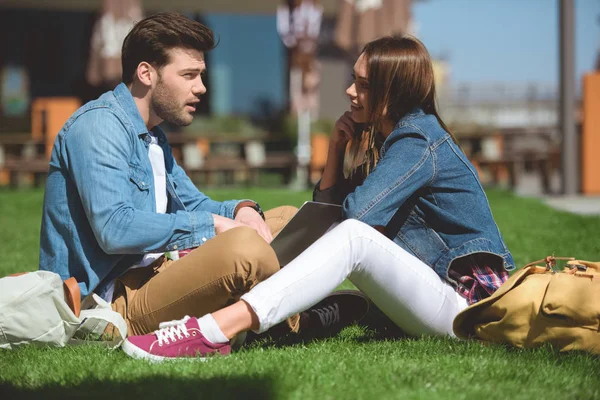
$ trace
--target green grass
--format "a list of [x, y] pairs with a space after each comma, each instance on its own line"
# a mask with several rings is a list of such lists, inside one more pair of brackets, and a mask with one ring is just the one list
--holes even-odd
[[[23, 348], [16, 351], [0, 351], [0, 399], [85, 397], [96, 398], [235, 398], [320, 398], [485, 399], [600, 399], [600, 358], [580, 353], [561, 354], [550, 348], [519, 350], [444, 339], [409, 339], [383, 340], [378, 332], [354, 326], [346, 329], [334, 338], [302, 344], [280, 345], [270, 342], [257, 343], [231, 356], [202, 362], [187, 361], [156, 365], [130, 359], [121, 352], [88, 346], [53, 349]], [[518, 265], [553, 254], [600, 260], [600, 218], [578, 216], [554, 211], [536, 200], [518, 198], [507, 192], [490, 191], [489, 196], [494, 215]], [[37, 268], [40, 217], [43, 195], [41, 191], [0, 191], [0, 275]], [[258, 190], [214, 190], [207, 193], [217, 199], [253, 197], [266, 209], [282, 204], [299, 205], [311, 196], [308, 192], [299, 193], [262, 189]]]

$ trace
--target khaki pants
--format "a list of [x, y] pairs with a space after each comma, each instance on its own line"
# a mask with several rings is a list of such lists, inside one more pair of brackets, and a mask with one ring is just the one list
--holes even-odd
[[[222, 308], [236, 301], [258, 283], [264, 280], [279, 270], [280, 266], [273, 249], [252, 228], [240, 227], [225, 232], [216, 236], [181, 259], [174, 261], [161, 257], [148, 267], [129, 270], [116, 281], [112, 307], [124, 317], [130, 335], [145, 334], [158, 329], [159, 323], [182, 318], [186, 315], [199, 317]], [[294, 206], [283, 206], [265, 212], [266, 222], [274, 236], [278, 233], [297, 210]], [[291, 317], [288, 323], [292, 330], [298, 330], [299, 317]]]

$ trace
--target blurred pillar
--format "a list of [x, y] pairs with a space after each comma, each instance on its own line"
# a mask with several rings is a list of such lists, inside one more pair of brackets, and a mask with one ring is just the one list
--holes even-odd
[[294, 186], [299, 189], [304, 189], [308, 183], [308, 169], [311, 156], [310, 139], [311, 119], [318, 114], [318, 87], [320, 78], [318, 66], [315, 59], [323, 12], [323, 8], [317, 0], [287, 0], [277, 9], [277, 30], [283, 42], [290, 52], [289, 63], [289, 97], [291, 113], [298, 117], [298, 132], [297, 155], [298, 159], [297, 178]]
[[341, 48], [352, 54], [356, 54], [369, 42], [381, 36], [396, 34], [404, 34], [410, 32], [412, 0], [339, 0], [338, 12], [335, 36], [335, 42]]
[[562, 175], [562, 192], [566, 195], [573, 195], [577, 193], [579, 188], [578, 171], [577, 141], [575, 125], [575, 67], [574, 69], [575, 57], [574, 22], [574, 0], [559, 0], [560, 52], [560, 110], [559, 114], [562, 137], [562, 149], [561, 153]]
[[121, 64], [121, 49], [123, 41], [135, 23], [142, 19], [141, 0], [102, 0], [102, 14], [94, 26], [91, 42], [90, 56], [85, 77], [91, 85], [105, 89], [113, 89], [121, 80], [122, 71]]
[[277, 9], [277, 28], [279, 35], [289, 52], [289, 67], [290, 71], [289, 96], [291, 113], [295, 115], [307, 109], [315, 116], [318, 112], [318, 105], [312, 97], [318, 97], [319, 70], [316, 60], [317, 45], [320, 32], [323, 8], [316, 0], [285, 0]]
[[225, 63], [221, 62], [211, 68], [211, 75], [210, 75], [212, 87], [219, 88], [212, 93], [213, 96], [212, 107], [213, 114], [219, 116], [225, 116], [233, 114], [233, 74], [231, 66]]
[[596, 195], [600, 194], [600, 162], [600, 157], [598, 157], [598, 149], [600, 149], [600, 113], [597, 111], [600, 110], [600, 72], [586, 74], [584, 77], [583, 86], [583, 117], [581, 143], [582, 155], [582, 181], [581, 188], [584, 195]]
[[[600, 48], [599, 46], [596, 59], [595, 68], [596, 71], [600, 71]], [[597, 21], [600, 25], [600, 16], [598, 16]]]

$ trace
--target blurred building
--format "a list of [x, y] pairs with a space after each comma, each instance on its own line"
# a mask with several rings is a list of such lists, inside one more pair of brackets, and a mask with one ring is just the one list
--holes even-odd
[[[0, 5], [0, 55], [0, 68], [6, 69], [0, 76], [10, 76], [12, 88], [18, 87], [24, 95], [13, 101], [13, 110], [34, 98], [50, 96], [75, 96], [84, 101], [94, 98], [118, 81], [114, 62], [115, 46], [108, 46], [98, 39], [101, 26], [103, 0], [1, 0]], [[275, 13], [281, 0], [255, 0], [251, 2], [232, 0], [126, 0], [140, 5], [145, 15], [164, 10], [173, 10], [201, 20], [215, 30], [220, 41], [219, 46], [207, 56], [209, 93], [203, 103], [204, 111], [220, 115], [256, 113], [257, 107], [275, 109], [286, 106], [286, 62], [285, 49], [277, 35]], [[367, 41], [381, 35], [410, 31], [410, 8], [413, 0], [320, 0], [324, 15], [317, 50], [320, 74], [319, 100], [321, 117], [336, 119], [348, 106], [344, 92], [349, 83], [351, 68], [360, 47]], [[26, 126], [1, 124], [0, 130], [25, 131]], [[118, 6], [124, 6], [122, 1], [108, 0]], [[129, 23], [142, 13], [137, 9]]]
[[447, 123], [459, 129], [471, 129], [479, 127], [496, 128], [537, 127], [556, 127], [558, 122], [558, 93], [555, 85], [491, 83], [486, 84], [478, 83], [456, 83], [448, 82], [439, 93], [438, 98], [442, 116]]
[[[0, 4], [0, 79], [0, 101], [6, 104], [6, 110], [10, 111], [10, 121], [3, 119], [0, 124], [0, 131], [23, 132], [29, 130], [28, 111], [31, 99], [38, 97], [75, 96], [86, 102], [114, 86], [120, 79], [120, 62], [116, 56], [120, 53], [120, 42], [134, 21], [142, 17], [142, 10], [145, 15], [164, 10], [178, 11], [205, 23], [214, 29], [220, 42], [218, 48], [207, 55], [209, 91], [201, 104], [203, 111], [222, 115], [251, 113], [258, 103], [269, 103], [276, 107], [282, 106], [284, 93], [283, 76], [285, 67], [284, 52], [277, 36], [275, 24], [276, 1], [258, 1], [254, 2], [174, 0], [168, 2], [151, 0], [80, 0], [76, 1], [2, 0]], [[14, 113], [19, 110], [26, 110], [19, 116]], [[0, 104], [0, 118], [5, 115]], [[134, 6], [133, 12], [128, 11], [130, 5]], [[113, 6], [106, 10], [106, 3]]]
[[353, 65], [361, 49], [366, 43], [379, 37], [387, 35], [408, 33], [413, 34], [412, 6], [414, 2], [424, 0], [338, 0], [336, 9], [332, 12], [326, 12], [322, 24], [318, 53], [321, 69], [320, 102], [320, 117], [335, 120], [350, 106], [345, 91], [351, 81], [351, 76]]

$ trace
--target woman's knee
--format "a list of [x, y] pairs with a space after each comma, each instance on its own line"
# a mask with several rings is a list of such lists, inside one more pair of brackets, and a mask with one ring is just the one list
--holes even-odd
[[367, 232], [373, 232], [375, 229], [365, 223], [355, 219], [346, 219], [339, 224], [337, 228], [338, 229], [342, 230], [351, 234], [359, 234]]

